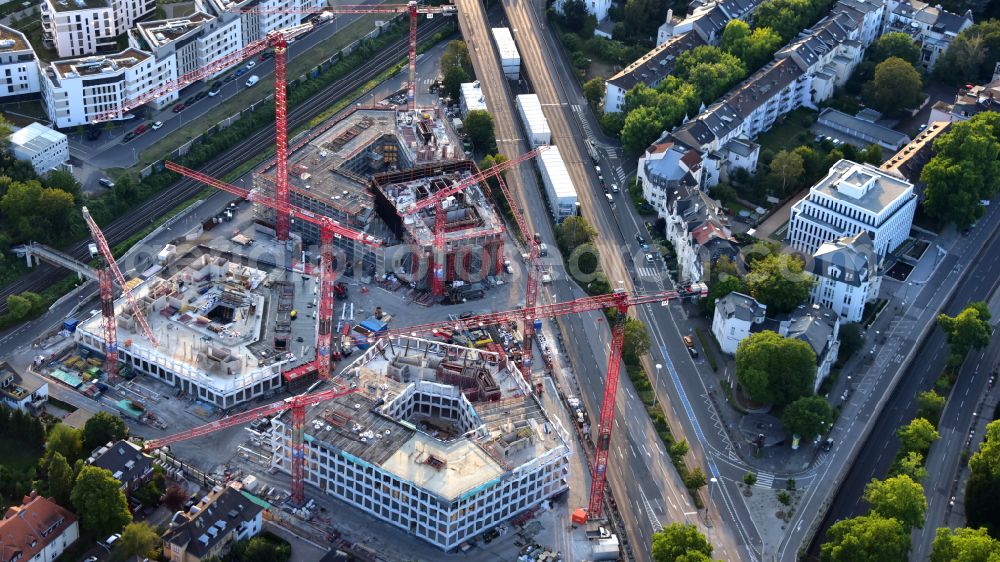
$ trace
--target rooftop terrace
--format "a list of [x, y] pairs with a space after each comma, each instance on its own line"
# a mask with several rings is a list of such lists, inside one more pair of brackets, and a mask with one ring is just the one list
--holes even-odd
[[170, 19], [143, 22], [137, 23], [137, 27], [144, 40], [153, 48], [161, 47], [191, 32], [199, 29], [204, 22], [213, 18], [202, 12], [196, 12], [188, 16]]
[[68, 59], [51, 63], [51, 68], [55, 70], [59, 78], [66, 78], [87, 77], [116, 72], [120, 70], [130, 68], [149, 57], [149, 53], [130, 48], [116, 54], [91, 56], [75, 59]]

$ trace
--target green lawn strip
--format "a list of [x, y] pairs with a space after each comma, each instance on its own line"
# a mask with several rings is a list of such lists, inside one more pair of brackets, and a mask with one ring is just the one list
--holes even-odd
[[706, 356], [706, 358], [715, 373], [718, 368], [715, 350], [712, 345], [713, 344], [713, 340], [707, 336], [702, 328], [696, 328], [696, 334]]
[[798, 109], [787, 115], [780, 123], [776, 124], [768, 131], [758, 137], [757, 142], [764, 148], [777, 152], [781, 150], [791, 150], [803, 144], [798, 138], [804, 133], [811, 142], [812, 136], [809, 129], [815, 117], [815, 112], [805, 109]]

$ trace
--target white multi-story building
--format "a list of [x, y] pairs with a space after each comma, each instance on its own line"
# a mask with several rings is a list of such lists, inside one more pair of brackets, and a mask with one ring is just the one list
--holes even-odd
[[688, 14], [683, 20], [674, 21], [673, 9], [669, 9], [664, 23], [658, 28], [657, 39], [658, 46], [677, 36], [693, 31], [699, 35], [704, 42], [715, 45], [721, 38], [721, 34], [730, 20], [736, 19], [747, 20], [761, 3], [761, 0], [695, 0], [688, 5]]
[[625, 108], [625, 94], [637, 85], [641, 83], [653, 88], [664, 80], [672, 71], [677, 57], [682, 53], [705, 43], [698, 34], [689, 32], [677, 36], [659, 45], [620, 71], [605, 82], [604, 112], [609, 113], [622, 112]]
[[30, 162], [37, 174], [41, 175], [53, 169], [60, 168], [67, 164], [69, 160], [68, 136], [36, 122], [13, 132], [9, 138], [12, 152], [16, 158]]
[[763, 324], [765, 320], [767, 307], [750, 296], [737, 292], [732, 292], [716, 300], [713, 313], [712, 332], [722, 351], [731, 355], [735, 355], [739, 343], [749, 336], [754, 326]]
[[36, 375], [25, 377], [15, 371], [5, 362], [0, 361], [0, 403], [8, 408], [28, 412], [39, 410], [48, 401], [48, 384], [46, 380]]
[[[444, 550], [450, 550], [568, 489], [569, 435], [556, 416], [550, 416], [513, 363], [491, 352], [416, 338], [380, 339], [342, 372], [358, 391], [317, 405], [306, 417], [307, 462], [306, 481], [328, 494]], [[287, 416], [274, 418], [272, 435], [273, 463], [287, 473], [291, 466], [291, 431]]]
[[[270, 32], [298, 25], [309, 15], [301, 10], [321, 7], [328, 4], [322, 0], [243, 0], [236, 2], [225, 0], [195, 0], [196, 10], [218, 18], [226, 25], [234, 19], [240, 20], [241, 44], [246, 45], [263, 38]], [[239, 9], [246, 9], [245, 13], [239, 13]]]
[[[48, 115], [56, 127], [62, 128], [88, 124], [102, 114], [119, 109], [124, 101], [136, 98], [176, 78], [175, 60], [171, 57], [160, 61], [147, 52], [132, 48], [111, 55], [102, 55], [52, 62], [42, 68], [42, 99]], [[177, 99], [177, 93], [173, 92], [153, 102], [154, 107], [161, 108]]]
[[933, 5], [917, 0], [889, 0], [889, 6], [885, 21], [884, 32], [900, 32], [910, 35], [921, 48], [919, 64], [926, 69], [932, 69], [940, 56], [949, 48], [951, 43], [961, 31], [973, 25], [973, 17], [971, 9], [960, 15], [949, 12], [939, 5]]
[[711, 267], [723, 254], [731, 260], [738, 260], [738, 250], [732, 242], [732, 233], [728, 225], [728, 219], [717, 202], [713, 200], [701, 190], [696, 188], [682, 188], [668, 197], [669, 202], [665, 228], [667, 238], [675, 251], [678, 269], [677, 276], [680, 281], [693, 283], [701, 281], [705, 278], [706, 266]]
[[824, 243], [865, 231], [870, 236], [876, 254], [883, 256], [894, 250], [908, 238], [918, 200], [912, 184], [869, 164], [860, 164], [845, 160], [841, 160], [832, 166], [827, 175], [811, 188], [807, 196], [793, 205], [787, 236], [789, 244], [803, 253], [812, 254]]
[[811, 301], [834, 310], [845, 322], [860, 322], [864, 312], [865, 304], [877, 299], [881, 283], [881, 269], [882, 257], [876, 254], [871, 239], [866, 232], [862, 231], [853, 236], [839, 238], [822, 244], [813, 255], [810, 269], [817, 279], [811, 293]]
[[[144, 22], [139, 23], [135, 29], [135, 37], [139, 39], [134, 46], [149, 48], [159, 62], [174, 58], [177, 76], [181, 77], [205, 67], [213, 61], [240, 50], [243, 46], [239, 18], [231, 18], [227, 21], [210, 16], [203, 12], [197, 12], [186, 17]], [[222, 68], [216, 75], [226, 71]]]
[[666, 218], [670, 213], [671, 196], [683, 187], [696, 187], [701, 185], [702, 171], [702, 156], [700, 152], [670, 140], [663, 139], [647, 148], [644, 154], [639, 160], [637, 172], [637, 180], [642, 189], [644, 199], [656, 209], [659, 217]]
[[462, 83], [460, 87], [460, 109], [463, 116], [467, 115], [469, 111], [477, 110], [488, 111], [485, 95], [478, 80], [477, 81], [466, 83]]
[[56, 50], [59, 56], [66, 58], [111, 51], [116, 48], [118, 37], [128, 31], [137, 20], [153, 12], [156, 6], [156, 0], [44, 0], [41, 4], [42, 27], [46, 45]]
[[38, 94], [40, 90], [38, 63], [33, 48], [22, 33], [9, 27], [0, 25], [0, 99], [11, 101]]
[[[608, 12], [612, 4], [612, 0], [583, 0], [587, 11], [589, 14], [594, 15], [598, 22], [602, 21], [608, 16]], [[561, 12], [566, 1], [567, 0], [555, 0], [554, 7]]]

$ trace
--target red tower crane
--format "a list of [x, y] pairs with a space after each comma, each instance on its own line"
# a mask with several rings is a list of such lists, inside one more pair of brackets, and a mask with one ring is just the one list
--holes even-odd
[[513, 159], [493, 166], [419, 201], [404, 210], [400, 214], [411, 215], [435, 205], [433, 256], [432, 294], [436, 296], [443, 296], [446, 271], [445, 239], [446, 213], [443, 204], [445, 199], [492, 176], [500, 177], [500, 173], [518, 165], [536, 156], [549, 148], [549, 145], [542, 145]]
[[82, 207], [82, 214], [95, 242], [98, 250], [106, 262], [106, 267], [98, 272], [102, 313], [102, 328], [104, 337], [105, 359], [105, 369], [111, 381], [116, 380], [118, 371], [117, 360], [117, 340], [114, 304], [113, 281], [117, 281], [136, 319], [139, 323], [146, 337], [154, 347], [158, 346], [158, 342], [146, 321], [126, 282], [125, 278], [117, 264], [104, 235], [90, 214], [87, 207]]
[[663, 303], [678, 298], [705, 296], [708, 288], [701, 283], [679, 291], [668, 291], [646, 294], [630, 295], [622, 291], [598, 296], [582, 298], [567, 302], [541, 305], [529, 308], [477, 315], [461, 320], [458, 325], [445, 322], [437, 322], [389, 330], [377, 336], [382, 337], [417, 335], [432, 332], [443, 327], [459, 329], [464, 325], [482, 326], [509, 323], [517, 321], [532, 322], [536, 319], [549, 318], [609, 308], [614, 308], [617, 314], [613, 329], [606, 383], [601, 406], [597, 437], [595, 447], [596, 451], [592, 474], [592, 482], [589, 500], [588, 516], [595, 518], [602, 516], [609, 448], [614, 417], [615, 399], [618, 383], [625, 324], [628, 309], [633, 306], [659, 302]]
[[[383, 241], [377, 237], [351, 229], [331, 218], [322, 216], [289, 203], [286, 209], [288, 217], [306, 221], [318, 226], [321, 234], [320, 253], [319, 291], [320, 297], [317, 318], [316, 357], [313, 364], [306, 364], [284, 373], [286, 380], [292, 380], [305, 374], [315, 368], [321, 379], [329, 379], [331, 365], [332, 334], [334, 325], [333, 314], [336, 280], [333, 268], [333, 238], [345, 238], [374, 247], [382, 246]], [[275, 199], [253, 191], [227, 183], [173, 162], [167, 161], [164, 166], [169, 170], [258, 204], [274, 209], [280, 216], [282, 212]]]
[[415, 110], [415, 77], [417, 50], [417, 23], [419, 14], [426, 14], [430, 19], [435, 15], [451, 16], [457, 13], [455, 5], [431, 6], [420, 6], [416, 0], [411, 0], [406, 4], [350, 5], [326, 6], [319, 8], [290, 8], [270, 9], [250, 8], [229, 10], [240, 13], [271, 14], [286, 14], [290, 13], [301, 14], [331, 13], [342, 14], [392, 14], [409, 13], [408, 86], [407, 93], [408, 109]]
[[308, 394], [297, 395], [278, 402], [255, 408], [230, 416], [163, 438], [146, 441], [143, 447], [144, 451], [151, 451], [178, 442], [202, 436], [220, 430], [236, 426], [258, 419], [291, 410], [292, 457], [291, 462], [291, 500], [296, 506], [304, 503], [305, 455], [304, 430], [306, 409], [312, 405], [352, 393], [356, 389], [335, 388]]

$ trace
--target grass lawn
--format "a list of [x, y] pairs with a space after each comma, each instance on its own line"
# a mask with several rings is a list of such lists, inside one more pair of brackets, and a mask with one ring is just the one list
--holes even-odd
[[42, 61], [50, 61], [59, 59], [57, 51], [48, 48], [44, 45], [40, 16], [24, 17], [15, 28], [24, 33], [35, 52], [36, 56]]
[[36, 465], [41, 455], [41, 451], [25, 447], [23, 443], [4, 436], [0, 436], [0, 464], [18, 471], [24, 471]]
[[[154, 162], [164, 159], [177, 148], [201, 134], [203, 130], [263, 99], [274, 92], [273, 74], [261, 79], [259, 83], [252, 88], [243, 89], [196, 119], [203, 127], [188, 127], [188, 123], [145, 150], [140, 155], [138, 163], [128, 170], [129, 173], [137, 173]], [[288, 64], [287, 73], [289, 80], [296, 79], [351, 43], [373, 31], [376, 19], [385, 19], [385, 14], [371, 14], [362, 16], [356, 21], [340, 30], [332, 36], [293, 58]], [[237, 83], [242, 83], [243, 79], [237, 79]]]
[[[769, 149], [774, 152], [782, 150], [790, 150], [803, 144], [811, 144], [813, 135], [808, 131], [815, 119], [816, 113], [808, 109], [800, 108], [787, 115], [782, 121], [776, 124], [767, 132], [760, 135], [756, 140], [764, 149]], [[801, 139], [803, 134], [805, 135], [805, 142]]]
[[27, 101], [12, 102], [0, 104], [0, 111], [7, 120], [16, 125], [21, 126], [26, 126], [36, 121], [41, 121], [48, 122], [48, 117], [39, 100], [25, 100]]

